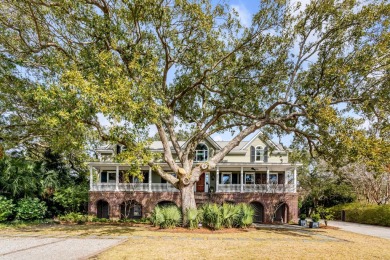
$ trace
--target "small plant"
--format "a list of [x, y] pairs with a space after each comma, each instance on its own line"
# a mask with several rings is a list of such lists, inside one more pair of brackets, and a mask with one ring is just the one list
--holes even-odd
[[300, 220], [306, 220], [306, 216], [307, 218], [306, 214], [300, 214], [299, 217]]
[[253, 207], [247, 204], [243, 203], [238, 205], [239, 209], [239, 213], [236, 221], [236, 226], [243, 228], [247, 228], [249, 226], [253, 223], [253, 219], [255, 211], [254, 211]]
[[12, 200], [9, 200], [2, 196], [0, 196], [0, 222], [2, 222], [8, 220], [13, 214], [15, 205], [12, 202]]
[[321, 206], [322, 207], [318, 207], [317, 210], [322, 220], [323, 218], [325, 225], [326, 227], [328, 223], [328, 220], [332, 220], [334, 216], [333, 215], [330, 208], [325, 208]]
[[203, 221], [205, 225], [212, 229], [217, 230], [222, 228], [222, 215], [218, 205], [216, 204], [206, 204], [202, 207], [203, 213]]
[[311, 217], [313, 222], [318, 222], [320, 220], [320, 216], [317, 212], [315, 215], [314, 213]]
[[45, 202], [41, 202], [39, 199], [35, 198], [24, 198], [19, 201], [17, 205], [16, 212], [16, 219], [19, 220], [33, 220], [42, 219], [44, 218], [47, 211], [47, 207]]
[[240, 207], [236, 205], [232, 204], [230, 204], [224, 203], [220, 208], [222, 220], [221, 221], [222, 226], [226, 227], [227, 228], [232, 228], [233, 226], [237, 221], [238, 220], [236, 220], [239, 215], [240, 211]]
[[157, 206], [153, 211], [150, 220], [154, 226], [158, 226], [161, 228], [173, 228], [182, 224], [182, 216], [180, 210], [177, 206], [169, 206], [161, 207]]
[[81, 214], [76, 212], [72, 212], [65, 215], [59, 217], [60, 221], [64, 221], [66, 222], [73, 223], [82, 224], [88, 221], [88, 216], [86, 215]]
[[188, 226], [191, 230], [192, 229], [198, 228], [199, 222], [200, 224], [203, 220], [203, 211], [200, 209], [188, 209], [186, 213], [186, 215], [188, 222]]

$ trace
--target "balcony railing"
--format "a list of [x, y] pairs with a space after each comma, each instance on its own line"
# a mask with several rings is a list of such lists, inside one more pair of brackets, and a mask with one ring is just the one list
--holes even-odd
[[[149, 183], [118, 183], [118, 189], [115, 183], [96, 183], [91, 186], [91, 191], [150, 191], [149, 188]], [[151, 191], [158, 192], [179, 192], [179, 190], [177, 189], [172, 185], [168, 183], [153, 183], [150, 185]]]
[[[99, 183], [97, 184], [93, 184], [90, 191], [141, 191], [164, 192], [180, 192], [174, 186], [168, 183], [118, 183], [118, 188], [115, 183]], [[243, 184], [242, 192], [265, 193], [290, 193], [294, 192], [294, 185], [292, 184]], [[241, 184], [219, 184], [217, 192], [241, 192]]]

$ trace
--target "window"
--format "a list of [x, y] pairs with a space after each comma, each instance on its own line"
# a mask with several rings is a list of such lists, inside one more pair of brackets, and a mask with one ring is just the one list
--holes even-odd
[[222, 180], [221, 184], [232, 184], [232, 174], [230, 173], [223, 173], [222, 176]]
[[245, 173], [245, 184], [255, 184], [255, 174], [253, 173]]
[[278, 184], [278, 174], [276, 173], [272, 173], [270, 174], [269, 175], [269, 183], [272, 184]]
[[208, 148], [205, 144], [201, 143], [197, 145], [195, 152], [195, 156], [194, 161], [197, 162], [207, 161], [208, 159]]
[[116, 172], [110, 172], [102, 171], [100, 175], [101, 175], [101, 183], [115, 183], [116, 177]]
[[255, 161], [264, 161], [264, 150], [262, 146], [257, 146], [255, 149]]

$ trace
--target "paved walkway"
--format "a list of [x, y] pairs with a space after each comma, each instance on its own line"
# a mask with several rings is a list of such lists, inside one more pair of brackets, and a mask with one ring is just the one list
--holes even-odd
[[390, 239], [390, 227], [385, 227], [370, 225], [361, 224], [348, 222], [336, 221], [328, 221], [328, 225], [336, 227], [341, 229], [342, 230], [356, 233], [361, 234], [373, 236], [388, 239]]
[[119, 237], [105, 238], [81, 237], [65, 237], [25, 236], [17, 235], [19, 236], [5, 236], [0, 234], [0, 260], [7, 260], [15, 259], [20, 260], [35, 260], [80, 259], [84, 259], [89, 257], [125, 241], [127, 239]]

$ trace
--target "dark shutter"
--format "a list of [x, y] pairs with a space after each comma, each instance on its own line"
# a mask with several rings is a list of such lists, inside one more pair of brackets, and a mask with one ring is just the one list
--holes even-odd
[[120, 145], [117, 145], [116, 148], [116, 154], [119, 154], [121, 152], [121, 148]]
[[253, 146], [250, 147], [250, 151], [251, 155], [250, 153], [251, 159], [250, 157], [251, 162], [255, 162], [255, 147]]
[[268, 162], [268, 147], [267, 145], [264, 149], [264, 162]]
[[237, 179], [238, 175], [239, 174], [234, 174], [233, 172], [232, 177], [232, 184], [238, 184], [238, 177]]
[[101, 183], [107, 183], [107, 173], [108, 172], [105, 171], [101, 172]]

